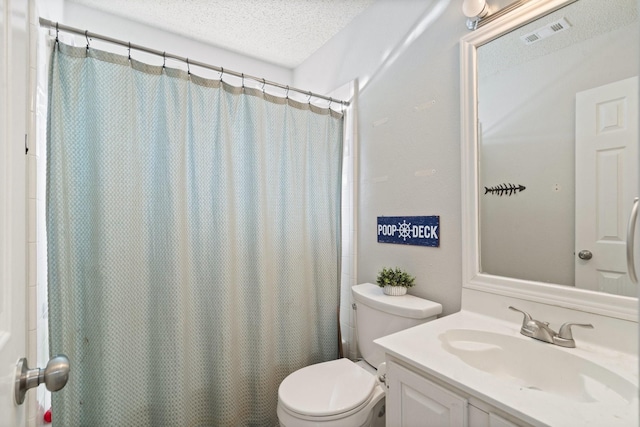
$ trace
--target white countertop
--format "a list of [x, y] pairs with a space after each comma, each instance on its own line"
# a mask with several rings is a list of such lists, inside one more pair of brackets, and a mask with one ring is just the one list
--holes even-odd
[[[388, 354], [468, 394], [533, 425], [546, 426], [596, 426], [600, 427], [625, 426], [638, 426], [638, 355], [609, 349], [590, 343], [577, 341], [577, 348], [564, 348], [525, 337], [519, 334], [521, 323], [511, 322], [464, 310], [458, 313], [375, 340]], [[442, 342], [445, 333], [452, 330], [472, 330], [506, 335], [513, 339], [529, 340], [533, 345], [552, 346], [555, 350], [588, 360], [618, 375], [635, 386], [636, 392], [629, 401], [613, 398], [606, 403], [569, 398], [557, 393], [550, 393], [528, 388], [508, 379], [474, 368], [446, 349]], [[548, 354], [548, 349], [541, 349]]]

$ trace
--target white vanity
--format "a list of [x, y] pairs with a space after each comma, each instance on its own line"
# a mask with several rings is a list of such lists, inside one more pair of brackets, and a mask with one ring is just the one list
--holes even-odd
[[[624, 17], [631, 21], [614, 36], [630, 35], [631, 42], [616, 42], [615, 47], [630, 45], [637, 56], [638, 31], [637, 11], [632, 0], [595, 1], [591, 0], [517, 1], [485, 22], [472, 20], [474, 30], [461, 40], [462, 170], [462, 312], [376, 340], [386, 353], [387, 423], [388, 427], [441, 426], [499, 427], [514, 426], [595, 427], [638, 426], [638, 288], [620, 257], [578, 240], [591, 232], [599, 242], [611, 242], [614, 250], [627, 250], [627, 259], [633, 260], [633, 234], [625, 236], [627, 208], [638, 195], [637, 161], [623, 168], [637, 175], [629, 181], [605, 178], [600, 169], [597, 181], [579, 179], [577, 171], [590, 162], [571, 157], [559, 169], [576, 172], [575, 176], [559, 178], [548, 163], [560, 163], [559, 146], [578, 139], [579, 122], [562, 123], [564, 140], [552, 140], [551, 120], [532, 118], [530, 108], [542, 90], [529, 90], [535, 83], [550, 90], [546, 104], [542, 101], [542, 110], [548, 110], [552, 104], [563, 104], [561, 117], [577, 117], [579, 94], [591, 87], [598, 89], [609, 74], [599, 74], [594, 82], [569, 70], [562, 61], [555, 61], [529, 80], [510, 90], [506, 69], [498, 69], [501, 80], [489, 90], [479, 81], [477, 49], [505, 35], [517, 33], [513, 44], [522, 55], [501, 51], [486, 63], [498, 63], [497, 59], [521, 60], [525, 50], [518, 39], [534, 40], [528, 31], [544, 24], [557, 30], [558, 22], [589, 30], [576, 19], [563, 19], [568, 7], [602, 8], [588, 24], [593, 27], [610, 11], [628, 10]], [[566, 322], [594, 325], [592, 329], [574, 328], [575, 349], [551, 344], [522, 335], [523, 315], [510, 310], [510, 306], [524, 311], [556, 332]], [[637, 151], [637, 113], [619, 115], [637, 107], [637, 89], [616, 97], [615, 102], [596, 104], [599, 123], [628, 124], [627, 128], [636, 132], [627, 145]], [[508, 143], [536, 127], [547, 132], [525, 136], [534, 146], [500, 146], [501, 151], [523, 152], [525, 159], [512, 155], [505, 164], [486, 163], [491, 148], [482, 144], [491, 137]], [[578, 186], [588, 182], [588, 189], [607, 204], [590, 210], [578, 202]], [[623, 54], [616, 58], [624, 66], [614, 78], [637, 82], [638, 67]], [[561, 256], [568, 259], [567, 279], [549, 279], [536, 273], [550, 273]], [[505, 110], [491, 126], [480, 122], [482, 109], [493, 103]], [[506, 136], [494, 137], [513, 116], [525, 117], [525, 124]], [[599, 229], [587, 232], [578, 216], [583, 214], [598, 218]], [[576, 212], [576, 220], [564, 218], [570, 226], [551, 230], [561, 212]], [[536, 81], [538, 75], [547, 75], [551, 69], [561, 70], [565, 80]], [[610, 165], [615, 177], [621, 161], [608, 162], [607, 152], [598, 161], [602, 167]], [[612, 60], [601, 66], [586, 66], [578, 60], [578, 69], [607, 70]], [[578, 52], [580, 60], [597, 58], [581, 45]], [[510, 247], [502, 244], [509, 238], [525, 245]], [[560, 102], [560, 91], [568, 92], [569, 101]], [[605, 30], [599, 41], [612, 37], [613, 31]], [[549, 183], [537, 178], [551, 176], [559, 181]], [[525, 164], [534, 153], [540, 163]], [[566, 89], [576, 81], [585, 87]], [[571, 208], [551, 207], [561, 201]], [[511, 99], [526, 91], [525, 99]], [[505, 90], [507, 94], [497, 95], [497, 89]], [[487, 261], [498, 258], [497, 266]], [[501, 250], [496, 257], [490, 250]], [[593, 283], [587, 286], [586, 274]], [[517, 71], [534, 68], [527, 65]], [[570, 28], [562, 34], [572, 35]], [[637, 159], [637, 153], [626, 158]], [[544, 148], [550, 142], [553, 149]]]
[[[424, 426], [491, 427], [522, 426], [638, 426], [638, 323], [464, 289], [462, 312], [379, 339], [375, 342], [384, 348], [387, 358], [387, 426]], [[574, 330], [576, 348], [564, 348], [520, 335], [522, 316], [508, 309], [509, 305], [521, 308], [540, 320], [548, 321], [555, 330], [564, 322], [575, 321], [594, 324], [594, 330]]]

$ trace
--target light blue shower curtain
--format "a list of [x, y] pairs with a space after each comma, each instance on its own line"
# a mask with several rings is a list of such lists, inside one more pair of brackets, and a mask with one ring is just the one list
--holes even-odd
[[215, 426], [276, 425], [277, 386], [291, 372], [306, 365], [337, 357], [337, 309], [339, 305], [340, 186], [343, 118], [335, 112], [198, 77], [178, 70], [147, 65], [116, 54], [58, 44], [52, 55], [50, 78], [47, 180], [47, 218], [50, 345], [52, 354], [65, 353], [71, 358], [71, 376], [66, 388], [52, 395], [54, 426]]

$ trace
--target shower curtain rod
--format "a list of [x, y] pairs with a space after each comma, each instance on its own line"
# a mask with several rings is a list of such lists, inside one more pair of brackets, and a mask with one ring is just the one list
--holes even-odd
[[211, 70], [216, 71], [221, 73], [221, 77], [225, 74], [232, 75], [244, 79], [249, 79], [263, 84], [263, 87], [267, 85], [303, 94], [307, 96], [326, 100], [330, 102], [329, 106], [334, 102], [348, 107], [351, 104], [347, 101], [340, 100], [314, 93], [310, 91], [306, 91], [293, 87], [235, 71], [226, 69], [175, 55], [110, 37], [83, 30], [55, 22], [41, 17], [39, 21], [40, 26], [52, 28], [56, 28], [56, 32], [62, 31], [79, 35], [83, 35], [87, 38], [93, 38], [122, 46], [127, 48], [149, 53], [165, 58], [169, 58], [183, 62], [187, 64], [187, 66], [192, 65]]

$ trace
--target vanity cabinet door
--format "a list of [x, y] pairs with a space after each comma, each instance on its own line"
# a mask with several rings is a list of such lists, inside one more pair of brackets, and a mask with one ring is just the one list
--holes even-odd
[[492, 427], [518, 427], [518, 425], [499, 416], [494, 413], [489, 413], [489, 426]]
[[492, 412], [487, 412], [470, 404], [468, 406], [468, 418], [470, 427], [519, 427], [519, 425], [512, 422]]
[[468, 403], [466, 399], [403, 367], [393, 362], [388, 362], [387, 379], [388, 390], [387, 395], [387, 425], [397, 427], [467, 427], [468, 423], [467, 408]]

